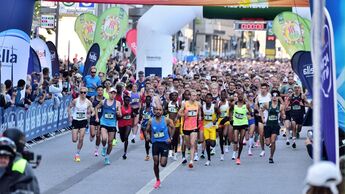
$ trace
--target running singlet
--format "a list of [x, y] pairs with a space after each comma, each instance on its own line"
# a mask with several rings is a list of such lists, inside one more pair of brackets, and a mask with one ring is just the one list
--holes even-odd
[[142, 130], [145, 130], [147, 126], [149, 119], [150, 119], [154, 116], [153, 111], [153, 107], [150, 107], [150, 111], [147, 112], [146, 109], [148, 109], [144, 106], [141, 115], [142, 113], [142, 123], [141, 121]]
[[223, 103], [220, 107], [219, 105], [220, 114], [220, 118], [223, 118], [229, 116], [228, 112], [229, 114], [229, 103], [227, 100], [224, 105]]
[[169, 113], [173, 113], [177, 114], [178, 112], [179, 107], [178, 106], [178, 102], [175, 103], [177, 104], [173, 104], [171, 100], [168, 105], [168, 115]]
[[268, 117], [267, 121], [266, 126], [279, 127], [279, 118], [280, 108], [280, 104], [279, 101], [277, 105], [274, 109], [272, 106], [272, 102], [269, 102]]
[[121, 110], [122, 116], [120, 120], [119, 118], [118, 127], [120, 127], [131, 126], [132, 124], [132, 109], [129, 105], [128, 109], [125, 108], [125, 106], [121, 106]]
[[[270, 94], [265, 95], [267, 96], [262, 96], [260, 93], [257, 98], [258, 100], [258, 104], [259, 108], [263, 108], [263, 106], [265, 103], [269, 103], [271, 101], [271, 97]], [[263, 113], [264, 115], [264, 119], [267, 120], [268, 112], [266, 109]]]
[[140, 97], [138, 93], [135, 93], [131, 92], [130, 96], [131, 100], [130, 104], [133, 108], [133, 106], [138, 107], [139, 107], [140, 99]]
[[[94, 99], [92, 104], [94, 108], [100, 103], [102, 102], [100, 101], [98, 101], [96, 97], [95, 99]], [[101, 118], [102, 114], [102, 108], [99, 108], [98, 111], [97, 115], [98, 113], [98, 118]]]
[[248, 109], [247, 111], [247, 107], [244, 103], [240, 108], [236, 103], [234, 107], [233, 122], [233, 126], [239, 126], [248, 125], [248, 120], [247, 115]]
[[151, 127], [151, 141], [152, 143], [159, 142], [165, 142], [170, 138], [169, 135], [167, 124], [163, 115], [161, 118], [161, 121], [158, 123], [156, 120], [156, 118], [152, 118]]
[[198, 129], [198, 121], [197, 123], [198, 117], [198, 103], [196, 102], [193, 103], [195, 104], [192, 104], [188, 101], [186, 101], [185, 104], [185, 114], [187, 114], [188, 115], [184, 117], [184, 130], [189, 131]]
[[213, 104], [212, 103], [210, 109], [208, 109], [206, 108], [206, 104], [207, 103], [203, 104], [203, 112], [204, 116], [203, 121], [204, 128], [211, 128], [213, 126], [213, 122], [214, 122], [216, 118], [215, 109], [215, 105]]
[[102, 116], [100, 120], [100, 124], [109, 127], [116, 127], [116, 101], [114, 100], [113, 104], [110, 106], [107, 105], [107, 100], [105, 100], [103, 105], [103, 109]]
[[304, 110], [301, 104], [303, 103], [303, 100], [301, 96], [302, 95], [296, 96], [293, 95], [290, 100], [291, 112], [291, 114], [304, 114]]
[[86, 120], [87, 118], [87, 109], [88, 107], [86, 99], [83, 104], [82, 102], [81, 104], [80, 99], [81, 98], [77, 98], [75, 107], [74, 108], [73, 116], [73, 120], [82, 121], [82, 120]]

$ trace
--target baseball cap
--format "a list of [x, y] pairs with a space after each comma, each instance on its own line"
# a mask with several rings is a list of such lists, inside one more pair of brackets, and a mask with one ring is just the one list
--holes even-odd
[[109, 91], [109, 93], [114, 92], [116, 92], [116, 89], [112, 87], [111, 87]]

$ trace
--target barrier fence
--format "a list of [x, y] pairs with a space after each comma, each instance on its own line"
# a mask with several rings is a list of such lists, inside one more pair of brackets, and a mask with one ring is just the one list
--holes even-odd
[[65, 128], [69, 126], [68, 113], [68, 107], [72, 99], [72, 96], [64, 96], [61, 100], [59, 107], [54, 106], [54, 100], [47, 100], [42, 104], [34, 103], [26, 109], [19, 107], [10, 107], [6, 109], [0, 109], [0, 120], [1, 124], [0, 132], [2, 132], [7, 128], [11, 128], [15, 127], [23, 131], [26, 136], [26, 140], [29, 141], [36, 138], [55, 131]]

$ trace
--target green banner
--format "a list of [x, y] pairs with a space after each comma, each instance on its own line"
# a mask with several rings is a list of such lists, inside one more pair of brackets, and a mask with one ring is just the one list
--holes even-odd
[[98, 72], [103, 72], [105, 73], [107, 69], [106, 65], [109, 57], [112, 52], [120, 39], [124, 36], [127, 30], [128, 26], [128, 15], [125, 10], [119, 7], [114, 7], [104, 11], [98, 20], [96, 28], [94, 42], [99, 44], [101, 53], [97, 65], [96, 65]]
[[273, 32], [277, 37], [288, 54], [292, 57], [295, 52], [299, 51], [310, 51], [310, 32], [311, 34], [309, 23], [305, 21], [306, 19], [301, 17], [294, 13], [290, 12], [284, 12], [278, 15], [277, 15], [273, 22]]
[[82, 43], [87, 53], [88, 49], [89, 50], [93, 43], [96, 26], [97, 20], [97, 16], [94, 15], [89, 13], [85, 13], [78, 16], [78, 17], [75, 22], [75, 26], [74, 29]]
[[292, 11], [292, 7], [273, 7], [255, 8], [249, 7], [251, 8], [235, 7], [227, 7], [215, 6], [209, 7], [211, 6], [206, 6], [204, 7], [203, 8], [203, 16], [204, 18], [215, 19], [232, 19], [236, 20], [247, 19], [255, 19], [272, 20], [280, 13], [286, 11]]

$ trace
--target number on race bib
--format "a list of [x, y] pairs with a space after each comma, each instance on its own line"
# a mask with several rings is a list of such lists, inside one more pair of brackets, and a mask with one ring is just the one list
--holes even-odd
[[226, 117], [227, 113], [226, 111], [222, 111], [220, 115], [221, 119], [222, 118]]
[[86, 113], [84, 112], [78, 112], [76, 113], [77, 119], [85, 119], [86, 117]]
[[164, 132], [155, 132], [154, 134], [154, 138], [163, 138], [164, 136]]
[[205, 120], [208, 121], [212, 121], [212, 115], [205, 115]]
[[267, 118], [269, 119], [267, 120], [274, 121], [278, 120], [278, 117], [275, 115], [271, 115]]
[[301, 106], [299, 105], [293, 105], [292, 108], [294, 110], [300, 110], [301, 108]]
[[188, 113], [188, 117], [193, 117], [197, 116], [197, 111], [195, 110], [189, 110]]
[[105, 119], [114, 119], [114, 114], [112, 113], [107, 113], [103, 116], [105, 116]]
[[127, 115], [123, 117], [124, 120], [128, 120], [131, 119], [131, 115]]
[[169, 107], [169, 109], [168, 109], [170, 113], [177, 113], [177, 109], [174, 107]]
[[244, 117], [244, 115], [239, 113], [235, 113], [235, 118], [239, 119], [243, 119]]

